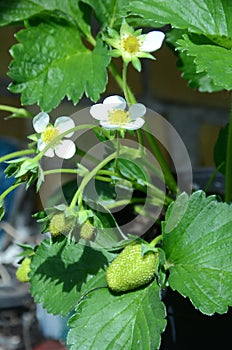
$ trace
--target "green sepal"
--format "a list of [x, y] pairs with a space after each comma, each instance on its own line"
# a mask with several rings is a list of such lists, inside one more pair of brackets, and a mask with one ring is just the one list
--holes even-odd
[[132, 56], [132, 61], [131, 61], [134, 68], [139, 72], [140, 72], [142, 67], [141, 68], [141, 63], [139, 59], [137, 58], [139, 57], [134, 56], [133, 58]]

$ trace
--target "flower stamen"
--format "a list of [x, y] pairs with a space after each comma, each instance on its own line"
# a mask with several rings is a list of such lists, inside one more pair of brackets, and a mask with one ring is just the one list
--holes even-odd
[[110, 112], [109, 115], [108, 119], [111, 124], [122, 125], [124, 125], [130, 122], [131, 120], [129, 116], [129, 112], [128, 111], [124, 111], [120, 109], [116, 109], [118, 110], [113, 110], [113, 112]]
[[47, 126], [44, 132], [43, 131], [41, 137], [43, 141], [43, 142], [47, 144], [51, 142], [57, 137], [59, 136], [59, 132], [58, 128], [50, 125], [48, 126]]
[[140, 43], [137, 37], [132, 35], [127, 37], [122, 40], [122, 46], [123, 50], [129, 53], [130, 54], [135, 54], [139, 52], [140, 48]]

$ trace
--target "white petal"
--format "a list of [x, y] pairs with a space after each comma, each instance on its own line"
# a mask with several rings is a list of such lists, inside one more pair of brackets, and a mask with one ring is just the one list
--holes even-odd
[[120, 109], [124, 110], [126, 107], [126, 102], [124, 98], [120, 96], [116, 95], [112, 95], [114, 96], [110, 96], [104, 99], [103, 104], [106, 105], [110, 105], [111, 107], [112, 108], [116, 109]]
[[165, 35], [163, 32], [159, 31], [152, 31], [147, 34], [141, 48], [141, 51], [150, 52], [152, 52], [158, 50], [162, 45]]
[[37, 143], [38, 150], [41, 151], [45, 148], [47, 144], [42, 141], [42, 139], [39, 139]]
[[144, 116], [146, 112], [146, 108], [143, 104], [139, 103], [138, 103], [131, 105], [129, 108], [129, 114], [130, 118], [134, 120], [134, 119]]
[[[54, 126], [58, 127], [58, 128], [61, 134], [62, 133], [76, 126], [75, 125], [75, 124], [71, 117], [62, 116], [62, 117], [57, 118], [54, 124]], [[70, 137], [75, 133], [73, 132], [70, 133], [65, 136], [66, 137]]]
[[94, 104], [90, 109], [90, 113], [93, 118], [99, 120], [107, 120], [108, 116], [108, 107], [102, 104]]
[[144, 119], [140, 118], [138, 118], [130, 123], [126, 124], [124, 128], [128, 130], [136, 130], [142, 127], [145, 122]]
[[[40, 138], [37, 143], [38, 150], [41, 151], [47, 146], [47, 143], [43, 142]], [[45, 153], [44, 155], [50, 157], [54, 157], [54, 152], [52, 148], [49, 148]]]
[[112, 124], [106, 121], [100, 121], [100, 125], [104, 128], [108, 130], [116, 130], [120, 128], [120, 125], [116, 124]]
[[76, 151], [76, 147], [73, 141], [69, 140], [63, 140], [60, 144], [55, 147], [55, 154], [59, 157], [65, 159], [69, 159], [73, 157]]
[[49, 116], [48, 114], [44, 112], [41, 112], [33, 118], [33, 126], [36, 132], [40, 133], [43, 132], [46, 128], [49, 122]]
[[47, 150], [44, 154], [45, 156], [50, 157], [54, 157], [55, 154], [53, 148], [52, 150], [51, 148]]

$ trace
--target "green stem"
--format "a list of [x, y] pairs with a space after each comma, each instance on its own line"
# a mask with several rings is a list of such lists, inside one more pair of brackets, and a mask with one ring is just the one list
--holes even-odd
[[0, 110], [10, 112], [15, 116], [26, 118], [33, 118], [34, 116], [33, 114], [26, 110], [22, 108], [13, 107], [13, 106], [4, 105], [0, 105]]
[[146, 158], [146, 151], [144, 146], [144, 142], [142, 130], [141, 129], [137, 129], [139, 130], [136, 130], [137, 137], [139, 145], [139, 157], [144, 158]]
[[[156, 187], [152, 184], [148, 182], [146, 182], [146, 186], [152, 191], [149, 194], [154, 196], [156, 198], [152, 198], [155, 200], [155, 199], [159, 200], [159, 205], [161, 205], [166, 204], [166, 205], [170, 204], [173, 200], [173, 199], [166, 195], [165, 195], [163, 191]], [[106, 170], [99, 170], [97, 173], [96, 179], [107, 182], [111, 182], [112, 180], [98, 175], [103, 175], [114, 176], [120, 178], [122, 177], [118, 174], [117, 173]], [[144, 188], [136, 183], [133, 183], [135, 188], [143, 192], [145, 192]], [[157, 201], [156, 205], [158, 203]]]
[[88, 174], [84, 177], [81, 183], [72, 200], [70, 204], [70, 208], [73, 209], [74, 209], [75, 206], [78, 199], [78, 204], [80, 208], [82, 204], [82, 200], [83, 192], [86, 186], [91, 179], [96, 175], [99, 170], [105, 166], [105, 165], [116, 157], [116, 152], [115, 152], [113, 153], [107, 157], [102, 161]]
[[171, 190], [175, 193], [177, 193], [177, 185], [175, 180], [172, 174], [164, 157], [156, 140], [149, 132], [146, 132], [146, 137], [148, 141], [152, 151], [157, 160], [161, 167], [164, 173], [165, 178], [165, 182]]
[[227, 143], [226, 162], [225, 181], [226, 181], [225, 186], [225, 201], [229, 203], [230, 202], [232, 201], [232, 101], [231, 103], [230, 118], [229, 122], [229, 126]]
[[160, 235], [156, 237], [149, 243], [150, 246], [154, 247], [158, 244], [157, 243], [161, 241], [163, 237], [164, 236]]
[[146, 198], [131, 198], [130, 200], [126, 199], [124, 199], [117, 201], [113, 203], [110, 203], [107, 205], [106, 206], [107, 209], [112, 209], [118, 207], [127, 205], [137, 203], [144, 203], [145, 199]]
[[141, 129], [138, 129], [137, 131], [136, 129], [138, 141], [140, 145], [144, 147], [144, 142], [143, 135]]
[[21, 183], [17, 183], [13, 185], [6, 189], [0, 196], [0, 203], [3, 201], [6, 196], [16, 188], [21, 185], [23, 184]]
[[153, 171], [156, 176], [161, 180], [163, 180], [163, 174], [154, 164], [153, 165], [151, 161], [145, 158], [143, 160], [146, 164], [149, 169], [151, 169], [151, 171]]
[[166, 195], [167, 196], [165, 196], [163, 191], [159, 189], [150, 183], [146, 182], [146, 186], [152, 190], [155, 196], [156, 196], [160, 199], [163, 200], [163, 199], [165, 200], [165, 204], [169, 204], [174, 200], [172, 199]]
[[99, 170], [97, 174], [101, 175], [105, 175], [117, 177], [120, 177], [118, 173], [108, 170]]
[[118, 0], [114, 0], [113, 11], [111, 15], [111, 20], [109, 26], [111, 28], [113, 27], [115, 20], [117, 17], [116, 18], [118, 6]]
[[212, 184], [217, 174], [223, 166], [224, 166], [225, 162], [222, 162], [213, 172], [210, 177], [204, 189], [205, 192], [209, 192], [208, 191]]
[[0, 163], [5, 161], [11, 159], [25, 155], [34, 154], [35, 152], [35, 150], [33, 149], [25, 149], [27, 150], [23, 150], [10, 153], [1, 157], [0, 158]]
[[90, 34], [83, 33], [86, 35], [86, 39], [94, 48], [96, 45], [96, 41], [94, 37]]
[[43, 172], [44, 176], [53, 174], [62, 173], [78, 174], [78, 169], [67, 169], [61, 168], [63, 169], [54, 169], [48, 170]]
[[117, 170], [117, 165], [120, 152], [120, 140], [119, 135], [117, 130], [117, 137], [116, 135], [117, 139], [116, 150], [116, 155], [114, 163], [114, 169]]
[[[177, 185], [175, 180], [172, 174], [162, 153], [155, 139], [150, 133], [146, 133], [147, 138], [152, 150], [164, 173], [165, 179], [165, 181], [168, 185], [171, 190], [175, 193], [177, 192]], [[136, 103], [136, 100], [134, 96], [127, 83], [127, 76], [126, 78], [127, 70], [127, 65], [124, 61], [123, 66], [123, 78], [121, 78], [121, 77], [113, 63], [110, 64], [109, 69], [111, 73], [114, 77], [118, 84], [124, 92], [125, 97], [127, 101], [127, 103]], [[139, 144], [142, 145], [144, 144], [141, 130], [138, 130], [137, 133]]]
[[95, 176], [95, 179], [103, 182], [108, 182], [108, 183], [112, 182], [112, 179], [107, 177], [101, 176]]
[[128, 105], [130, 104], [130, 96], [128, 92], [127, 75], [127, 70], [128, 64], [124, 62], [123, 63], [123, 69], [122, 73], [123, 83], [123, 89], [124, 95]]
[[[116, 67], [112, 61], [108, 67], [109, 70], [112, 75], [119, 86], [122, 90], [123, 92], [124, 86], [123, 80], [122, 78]], [[127, 86], [127, 90], [129, 97], [129, 101], [132, 103], [136, 103], [135, 97], [134, 96], [129, 86]]]
[[83, 157], [83, 156], [90, 161], [94, 163], [98, 163], [99, 160], [95, 157], [87, 153], [79, 148], [77, 150], [77, 155], [79, 155]]

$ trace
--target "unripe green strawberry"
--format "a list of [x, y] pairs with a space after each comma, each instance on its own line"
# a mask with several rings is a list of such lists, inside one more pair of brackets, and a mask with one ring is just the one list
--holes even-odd
[[49, 229], [51, 236], [55, 237], [62, 234], [68, 234], [72, 227], [72, 220], [66, 218], [63, 212], [58, 214], [55, 214], [52, 218], [50, 222]]
[[81, 227], [80, 232], [80, 237], [86, 239], [86, 240], [90, 240], [92, 236], [94, 231], [94, 227], [88, 219]]
[[150, 251], [143, 255], [141, 253], [141, 249], [142, 247], [140, 243], [134, 243], [136, 244], [131, 244], [125, 247], [123, 251], [118, 255], [108, 268], [106, 272], [106, 277], [109, 288], [117, 292], [123, 292], [135, 289], [150, 282], [154, 278], [156, 265], [158, 257], [158, 254]]
[[25, 258], [24, 258], [21, 264], [18, 268], [16, 272], [16, 276], [19, 281], [22, 282], [29, 282], [29, 280], [30, 280], [28, 275], [31, 269], [30, 270], [31, 259], [27, 257]]

